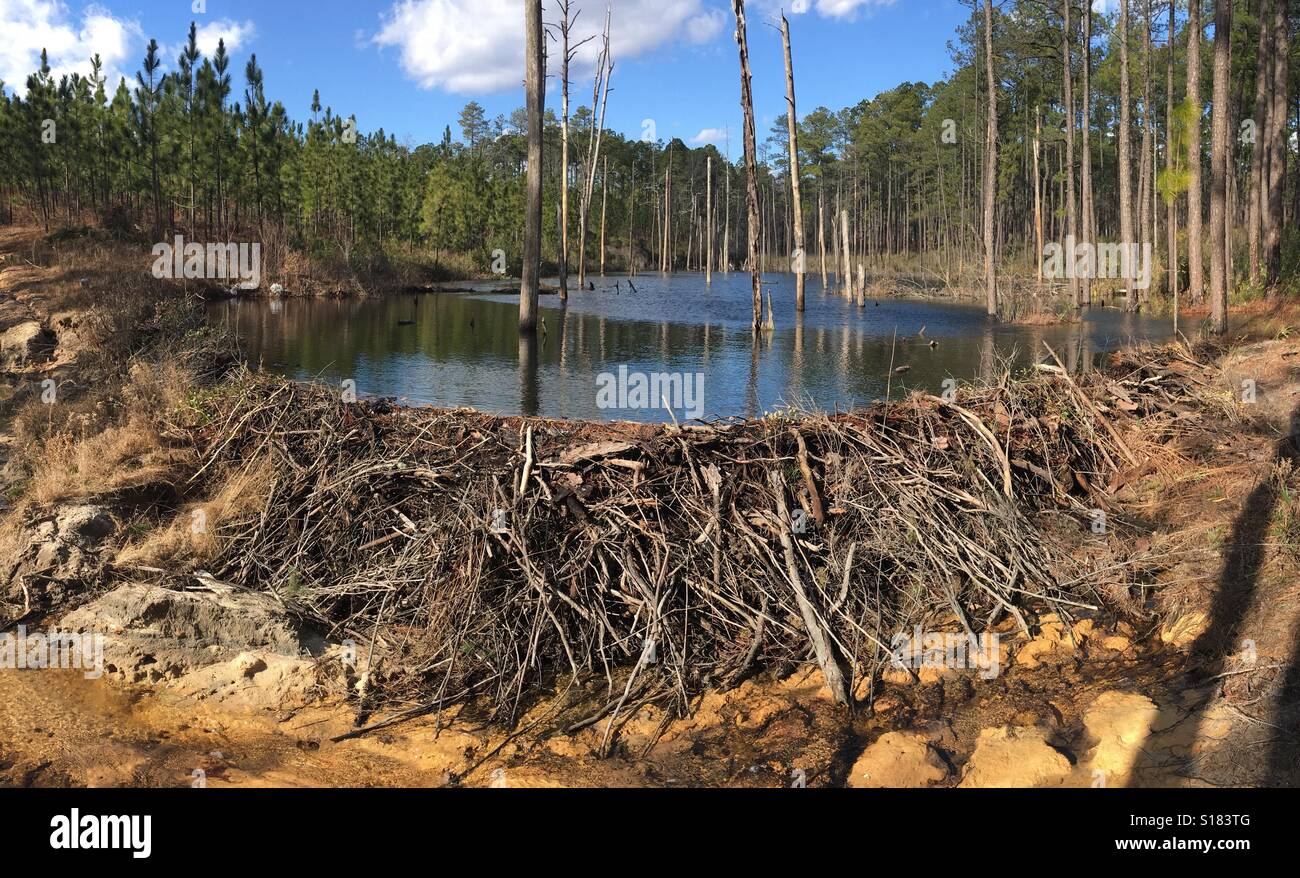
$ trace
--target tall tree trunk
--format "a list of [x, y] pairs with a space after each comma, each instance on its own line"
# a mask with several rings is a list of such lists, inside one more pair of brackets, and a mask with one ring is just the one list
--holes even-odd
[[593, 91], [592, 122], [594, 126], [589, 141], [579, 219], [580, 232], [578, 266], [579, 288], [586, 287], [586, 263], [588, 230], [597, 166], [599, 162], [608, 97], [609, 81], [612, 76], [613, 65], [610, 53], [610, 29], [611, 7], [607, 6], [602, 41], [602, 48], [598, 61], [597, 74]]
[[1175, 333], [1177, 332], [1179, 293], [1177, 230], [1177, 201], [1173, 189], [1176, 163], [1173, 142], [1175, 100], [1174, 95], [1174, 38], [1176, 31], [1176, 0], [1168, 0], [1168, 47], [1166, 71], [1167, 100], [1166, 113], [1166, 142], [1165, 149], [1167, 184], [1167, 238], [1168, 290], [1173, 301]]
[[[1065, 216], [1068, 239], [1077, 241], [1078, 223], [1076, 210], [1074, 137], [1076, 120], [1073, 93], [1073, 80], [1071, 52], [1071, 25], [1070, 16], [1071, 0], [1062, 0], [1063, 16], [1063, 102], [1065, 110], [1066, 135], [1065, 172]], [[1072, 301], [1078, 302], [1078, 280], [1075, 272], [1070, 271], [1069, 286]]]
[[848, 298], [853, 298], [854, 286], [851, 264], [849, 228], [849, 215], [847, 209], [842, 209], [840, 216], [842, 269], [843, 279], [843, 292]]
[[1257, 16], [1259, 23], [1257, 51], [1254, 125], [1255, 129], [1251, 147], [1250, 193], [1247, 218], [1249, 258], [1249, 277], [1252, 285], [1261, 281], [1261, 232], [1267, 207], [1268, 170], [1266, 164], [1269, 142], [1269, 126], [1272, 103], [1269, 92], [1272, 81], [1271, 59], [1272, 39], [1272, 0], [1259, 0]]
[[1120, 59], [1120, 117], [1118, 137], [1118, 154], [1120, 233], [1122, 275], [1126, 279], [1127, 295], [1126, 303], [1129, 310], [1137, 308], [1137, 292], [1133, 287], [1132, 279], [1135, 273], [1129, 254], [1136, 240], [1133, 211], [1131, 139], [1131, 106], [1129, 50], [1129, 0], [1120, 0], [1120, 29], [1118, 34]]
[[789, 171], [792, 196], [791, 205], [793, 216], [794, 254], [794, 268], [796, 275], [796, 311], [802, 313], [805, 309], [806, 256], [800, 182], [797, 130], [797, 114], [791, 45], [788, 21], [782, 13], [781, 20], [781, 30], [784, 52], [787, 86], [787, 112]]
[[705, 264], [706, 284], [711, 284], [713, 269], [713, 223], [712, 178], [712, 159], [710, 155], [707, 160], [706, 177], [706, 247]]
[[1202, 304], [1204, 297], [1204, 278], [1202, 247], [1203, 240], [1202, 173], [1203, 149], [1201, 123], [1203, 108], [1200, 91], [1200, 52], [1203, 35], [1202, 6], [1204, 0], [1189, 0], [1187, 82], [1187, 100], [1192, 110], [1190, 117], [1192, 125], [1188, 133], [1188, 215], [1189, 297], [1194, 304]]
[[986, 290], [986, 312], [991, 319], [998, 316], [998, 296], [996, 276], [996, 244], [994, 223], [997, 192], [997, 143], [998, 129], [997, 106], [997, 84], [994, 70], [992, 0], [984, 0], [984, 40], [987, 93], [987, 125], [986, 129], [983, 206], [984, 220], [984, 267]]
[[[1091, 53], [1093, 12], [1091, 2], [1084, 2], [1083, 7], [1084, 20], [1082, 90], [1082, 155], [1081, 164], [1082, 186], [1082, 230], [1084, 239], [1094, 247], [1098, 241], [1092, 179], [1091, 120]], [[1082, 279], [1078, 306], [1090, 305], [1092, 298], [1092, 272]]]
[[603, 158], [602, 183], [602, 206], [600, 230], [600, 246], [599, 263], [601, 276], [605, 276], [606, 260], [606, 219], [608, 200], [608, 157]]
[[570, 86], [569, 70], [573, 51], [570, 46], [570, 31], [571, 27], [570, 0], [560, 0], [561, 21], [560, 30], [562, 45], [561, 67], [562, 103], [559, 240], [558, 276], [559, 296], [562, 301], [568, 299], [569, 209], [569, 130], [570, 108], [569, 102]]
[[[1269, 151], [1268, 163], [1267, 218], [1264, 250], [1267, 284], [1273, 288], [1277, 283], [1281, 267], [1281, 244], [1284, 215], [1284, 188], [1286, 176], [1288, 148], [1287, 137], [1288, 98], [1290, 78], [1289, 63], [1290, 42], [1288, 0], [1274, 0], [1272, 23], [1272, 104], [1266, 141]], [[1260, 76], [1264, 75], [1264, 66], [1260, 64]]]
[[824, 187], [825, 179], [824, 172], [818, 186], [818, 230], [819, 252], [819, 264], [823, 291], [828, 287], [828, 280], [826, 260], [825, 219], [825, 210]]
[[1215, 0], [1215, 25], [1213, 87], [1211, 179], [1211, 196], [1209, 230], [1211, 264], [1210, 283], [1211, 307], [1210, 329], [1221, 335], [1227, 332], [1227, 312], [1230, 280], [1226, 236], [1227, 222], [1227, 194], [1230, 152], [1230, 47], [1233, 12], [1232, 0]]
[[1041, 111], [1036, 108], [1035, 135], [1033, 142], [1034, 209], [1034, 224], [1036, 243], [1037, 282], [1040, 290], [1043, 282], [1044, 230], [1043, 226], [1042, 183], [1040, 168], [1041, 130]]
[[541, 0], [526, 0], [524, 5], [526, 38], [526, 77], [528, 134], [527, 197], [526, 195], [520, 304], [520, 331], [530, 333], [536, 330], [541, 258], [543, 148], [543, 127], [545, 72]]
[[744, 0], [731, 0], [737, 25], [735, 35], [738, 46], [741, 77], [741, 101], [744, 118], [744, 157], [746, 166], [748, 219], [747, 226], [748, 251], [752, 285], [752, 329], [756, 334], [761, 330], [762, 312], [761, 279], [759, 263], [758, 240], [760, 218], [759, 213], [755, 124], [754, 119]]
[[[1151, 104], [1152, 51], [1151, 30], [1152, 25], [1151, 0], [1144, 1], [1143, 43], [1143, 126], [1141, 172], [1140, 238], [1143, 245], [1153, 244], [1155, 239], [1155, 213], [1153, 200], [1155, 165], [1154, 152], [1154, 117]], [[1139, 301], [1145, 304], [1148, 300], [1149, 288], [1136, 290]], [[1134, 265], [1135, 274], [1140, 267]]]

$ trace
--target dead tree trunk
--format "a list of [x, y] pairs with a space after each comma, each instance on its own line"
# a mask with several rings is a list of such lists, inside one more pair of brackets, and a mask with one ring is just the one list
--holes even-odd
[[984, 0], [985, 48], [986, 79], [988, 87], [987, 105], [988, 109], [985, 152], [983, 207], [984, 213], [984, 265], [986, 288], [986, 303], [987, 315], [991, 318], [996, 318], [998, 313], [998, 296], [996, 278], [996, 236], [994, 227], [997, 179], [997, 89], [993, 57], [993, 35], [992, 0]]
[[577, 49], [570, 46], [570, 33], [573, 20], [570, 15], [571, 0], [560, 0], [561, 23], [559, 28], [561, 36], [562, 48], [561, 74], [562, 92], [561, 160], [559, 236], [560, 242], [558, 269], [559, 295], [562, 301], [568, 299], [569, 207], [569, 91], [570, 84], [569, 73], [570, 63]]
[[794, 253], [794, 270], [796, 274], [796, 311], [802, 313], [805, 309], [806, 256], [800, 182], [797, 130], [797, 115], [791, 44], [788, 21], [783, 13], [780, 20], [784, 52], [787, 86], [787, 113], [789, 168], [792, 197], [791, 208], [793, 215]]
[[706, 277], [706, 284], [711, 284], [713, 268], [713, 212], [712, 189], [712, 159], [710, 155], [707, 160], [706, 179], [706, 229], [705, 233], [706, 241], [705, 269]]
[[828, 280], [826, 260], [825, 219], [824, 180], [824, 174], [818, 188], [818, 229], [819, 251], [819, 264], [823, 291], [828, 287]]
[[586, 287], [586, 276], [587, 235], [597, 167], [599, 161], [608, 96], [609, 81], [612, 76], [613, 65], [610, 53], [610, 7], [607, 6], [602, 45], [593, 93], [592, 120], [594, 126], [589, 141], [582, 200], [580, 207], [579, 276], [579, 287]]
[[602, 187], [602, 208], [600, 230], [600, 252], [599, 256], [600, 274], [604, 278], [606, 266], [606, 221], [608, 201], [608, 157], [603, 158], [603, 167], [601, 179]]
[[752, 96], [751, 75], [749, 62], [744, 0], [731, 0], [737, 25], [735, 35], [738, 46], [741, 77], [741, 101], [744, 118], [744, 155], [746, 168], [748, 217], [747, 228], [748, 252], [752, 283], [752, 329], [755, 334], [761, 330], [762, 312], [761, 277], [759, 263], [758, 244], [759, 222], [756, 140]]
[[842, 261], [843, 291], [847, 297], [853, 298], [854, 290], [854, 284], [851, 266], [849, 226], [849, 217], [847, 209], [842, 209], [840, 216], [840, 225], [841, 231], [840, 238]]
[[545, 71], [541, 0], [529, 0], [525, 4], [526, 56], [526, 77], [528, 137], [527, 193], [526, 197], [520, 301], [520, 332], [534, 333], [536, 329], [541, 259], [543, 145], [543, 127]]

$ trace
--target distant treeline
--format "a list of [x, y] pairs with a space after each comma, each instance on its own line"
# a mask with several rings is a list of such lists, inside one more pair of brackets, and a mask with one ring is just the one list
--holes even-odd
[[[411, 146], [380, 130], [367, 134], [314, 97], [310, 121], [294, 122], [279, 102], [268, 102], [256, 56], [250, 57], [237, 95], [224, 46], [205, 59], [191, 25], [188, 43], [170, 74], [162, 75], [158, 44], [152, 41], [133, 87], [121, 80], [111, 97], [96, 57], [90, 77], [52, 78], [48, 63], [27, 79], [25, 96], [0, 97], [0, 190], [48, 223], [76, 222], [89, 211], [138, 224], [160, 240], [172, 230], [223, 240], [239, 235], [273, 236], [312, 255], [333, 255], [355, 266], [371, 264], [391, 247], [418, 249], [439, 263], [454, 254], [486, 273], [499, 249], [514, 272], [520, 263], [527, 146], [524, 110], [491, 119], [472, 101], [439, 143]], [[1122, 53], [1118, 15], [1086, 14], [1088, 3], [1005, 0], [994, 13], [993, 51], [998, 81], [996, 247], [1003, 260], [1031, 268], [1040, 261], [1042, 241], [1063, 241], [1073, 227], [1080, 239], [1117, 240], [1130, 209], [1135, 240], [1153, 243], [1165, 267], [1176, 263], [1187, 287], [1188, 253], [1170, 255], [1169, 223], [1187, 244], [1188, 186], [1199, 185], [1201, 211], [1211, 198], [1210, 149], [1204, 149], [1205, 173], [1191, 174], [1186, 145], [1193, 134], [1208, 143], [1210, 121], [1203, 96], [1188, 100], [1188, 4], [1129, 0], [1126, 53]], [[819, 106], [798, 120], [808, 271], [817, 273], [823, 247], [832, 272], [839, 263], [840, 213], [847, 210], [852, 261], [878, 265], [902, 258], [952, 279], [981, 261], [987, 89], [981, 9], [977, 3], [951, 43], [954, 73], [934, 85], [908, 82], [838, 112]], [[587, 251], [615, 268], [701, 268], [705, 259], [708, 198], [713, 198], [713, 249], [718, 267], [743, 263], [746, 218], [739, 132], [732, 132], [735, 165], [716, 146], [605, 133], [596, 173]], [[1271, 0], [1236, 0], [1230, 72], [1232, 111], [1227, 210], [1238, 276], [1277, 275], [1300, 196], [1293, 153], [1295, 64], [1275, 79], [1278, 44], [1289, 57], [1289, 17], [1279, 38]], [[760, 145], [760, 246], [766, 269], [788, 270], [793, 237], [784, 116]], [[547, 262], [558, 257], [559, 186], [580, 187], [592, 123], [591, 108], [578, 107], [570, 122], [570, 168], [560, 169], [560, 121], [550, 106], [546, 115], [544, 247]], [[1214, 52], [1203, 39], [1196, 64], [1207, 98]], [[823, 63], [794, 31], [795, 65]], [[1284, 196], [1258, 211], [1273, 174]], [[577, 211], [570, 213], [570, 265], [577, 261]], [[1237, 135], [1237, 124], [1259, 118], [1255, 139]], [[756, 81], [759, 92], [784, 93], [784, 81]], [[1284, 147], [1278, 157], [1256, 157], [1280, 136]], [[1127, 156], [1117, 131], [1128, 120]]]

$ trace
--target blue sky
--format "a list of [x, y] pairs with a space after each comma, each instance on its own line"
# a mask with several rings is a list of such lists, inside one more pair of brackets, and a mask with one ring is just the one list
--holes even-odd
[[[222, 34], [234, 48], [235, 91], [242, 94], [244, 62], [255, 51], [265, 71], [268, 95], [285, 103], [294, 119], [307, 118], [313, 88], [338, 112], [356, 115], [363, 131], [380, 127], [413, 144], [437, 139], [470, 98], [479, 101], [491, 116], [522, 106], [521, 0], [193, 0], [206, 10], [195, 15], [190, 0], [0, 0], [0, 75], [11, 89], [21, 81], [17, 71], [30, 71], [42, 45], [48, 46], [57, 72], [83, 68], [88, 51], [99, 51], [113, 72], [133, 75], [149, 36], [159, 40], [171, 65], [192, 19], [210, 46]], [[727, 0], [612, 0], [615, 69], [606, 126], [639, 137], [646, 119], [654, 120], [656, 136], [698, 143], [701, 132], [730, 130], [732, 156], [740, 154], [739, 78], [730, 4]], [[836, 110], [906, 80], [937, 80], [952, 69], [947, 44], [969, 11], [957, 0], [783, 0], [792, 27], [800, 114], [824, 105]], [[749, 0], [748, 26], [760, 141], [784, 107], [784, 72], [779, 33], [766, 25], [781, 0]], [[577, 0], [580, 31], [597, 31], [604, 14], [604, 0]], [[574, 105], [591, 103], [590, 56], [578, 60], [573, 96]], [[554, 0], [545, 0], [546, 21], [557, 19]], [[558, 89], [552, 86], [547, 103], [558, 111]], [[549, 71], [558, 71], [557, 48]]]

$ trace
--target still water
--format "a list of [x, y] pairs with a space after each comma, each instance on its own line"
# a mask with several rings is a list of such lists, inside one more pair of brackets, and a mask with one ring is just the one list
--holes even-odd
[[918, 389], [940, 394], [947, 378], [965, 381], [992, 375], [1004, 358], [1020, 369], [1043, 359], [1047, 342], [1071, 368], [1085, 368], [1098, 353], [1127, 344], [1167, 339], [1170, 323], [1113, 309], [1093, 309], [1080, 324], [1043, 327], [988, 325], [981, 308], [937, 300], [884, 299], [859, 308], [809, 276], [806, 313], [795, 315], [793, 276], [769, 275], [763, 281], [775, 304], [776, 328], [755, 340], [751, 333], [749, 275], [716, 273], [710, 286], [699, 274], [639, 275], [632, 293], [624, 276], [594, 277], [595, 291], [573, 291], [565, 307], [555, 295], [540, 298], [545, 328], [534, 341], [518, 334], [518, 296], [484, 291], [351, 299], [230, 300], [212, 305], [212, 322], [233, 328], [250, 363], [298, 380], [315, 380], [337, 386], [350, 378], [360, 396], [393, 397], [411, 405], [466, 406], [493, 413], [647, 421], [671, 420], [663, 405], [610, 408], [601, 392], [625, 366], [627, 376], [673, 373], [692, 383], [701, 375], [699, 410], [707, 417], [756, 416], [791, 404], [839, 410]]

